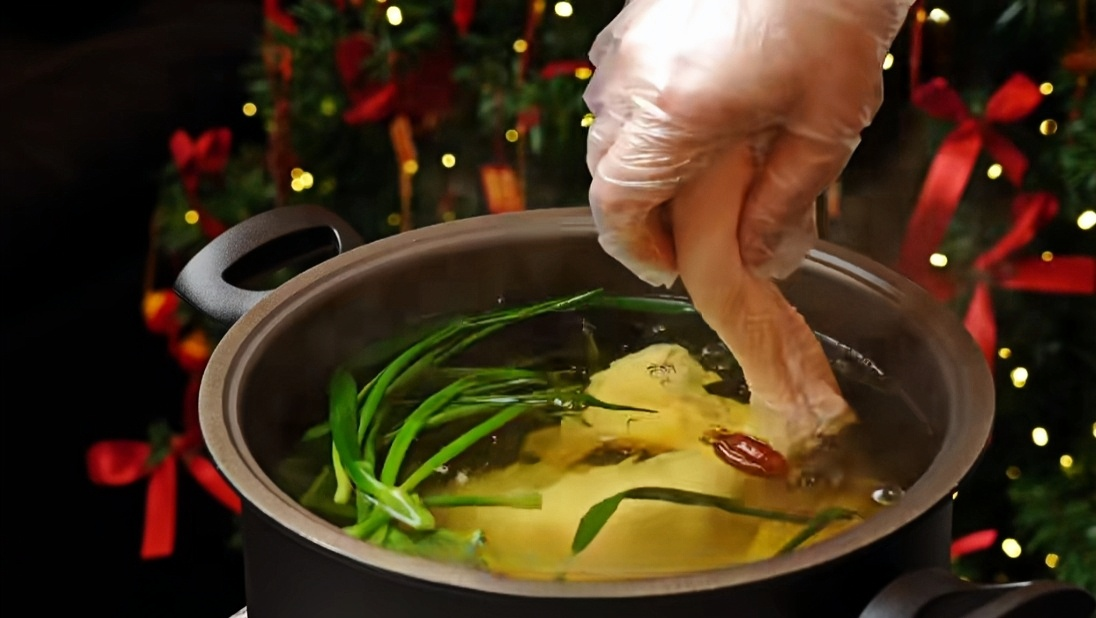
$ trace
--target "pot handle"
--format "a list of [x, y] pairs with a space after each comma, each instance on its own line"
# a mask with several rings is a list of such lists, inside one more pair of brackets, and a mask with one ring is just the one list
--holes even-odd
[[277, 207], [253, 216], [233, 226], [213, 239], [194, 255], [181, 270], [174, 284], [176, 294], [199, 311], [224, 324], [233, 324], [272, 291], [243, 288], [236, 281], [289, 265], [332, 257], [362, 244], [362, 239], [350, 225], [331, 211], [315, 205]]
[[1083, 589], [1069, 584], [1051, 581], [1036, 581], [1002, 584], [978, 584], [965, 581], [944, 569], [925, 569], [900, 576], [877, 594], [861, 614], [859, 618], [1041, 618], [1051, 616], [1058, 618], [1092, 618], [1096, 607], [1096, 599]]

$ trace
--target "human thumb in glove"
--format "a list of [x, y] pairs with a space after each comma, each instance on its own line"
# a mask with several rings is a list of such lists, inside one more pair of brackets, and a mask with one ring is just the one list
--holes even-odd
[[755, 165], [725, 172], [752, 174], [737, 230], [742, 261], [757, 276], [783, 278], [797, 267], [815, 240], [814, 199], [841, 173], [882, 102], [882, 62], [914, 0], [631, 0], [595, 40], [589, 56], [596, 69], [584, 97], [595, 119], [588, 136], [587, 162], [592, 178], [589, 199], [603, 248], [649, 284], [671, 286], [677, 277], [674, 245], [663, 205], [672, 202], [680, 187], [726, 149], [747, 143], [754, 153]]

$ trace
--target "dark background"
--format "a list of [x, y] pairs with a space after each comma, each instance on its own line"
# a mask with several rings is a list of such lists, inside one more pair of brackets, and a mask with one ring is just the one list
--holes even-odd
[[120, 488], [96, 487], [87, 480], [84, 456], [89, 445], [103, 439], [145, 439], [150, 421], [179, 419], [184, 378], [166, 351], [164, 340], [145, 331], [140, 311], [149, 219], [155, 204], [158, 174], [169, 161], [168, 138], [177, 127], [195, 132], [218, 124], [237, 128], [244, 95], [238, 69], [254, 51], [262, 25], [260, 0], [116, 0], [63, 6], [45, 1], [6, 8], [0, 24], [0, 193], [3, 303], [4, 483], [2, 497], [3, 615], [13, 616], [49, 612], [144, 617], [226, 618], [245, 605], [241, 559], [227, 544], [235, 525], [221, 506], [203, 494], [185, 473], [179, 475], [179, 523], [175, 557], [146, 562], [139, 559], [146, 482]]

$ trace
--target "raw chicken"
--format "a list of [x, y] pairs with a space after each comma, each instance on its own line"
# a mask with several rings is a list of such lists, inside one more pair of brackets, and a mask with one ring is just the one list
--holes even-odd
[[[436, 510], [440, 527], [460, 532], [482, 531], [485, 540], [482, 557], [491, 572], [522, 578], [582, 580], [623, 579], [720, 568], [771, 557], [803, 528], [799, 525], [732, 514], [717, 509], [643, 500], [625, 500], [593, 542], [578, 555], [572, 555], [571, 544], [580, 520], [592, 506], [613, 495], [638, 487], [668, 487], [738, 499], [753, 507], [813, 512], [827, 506], [844, 506], [865, 515], [877, 508], [869, 499], [871, 488], [879, 485], [865, 477], [850, 478], [840, 486], [794, 487], [781, 481], [751, 477], [721, 461], [700, 437], [713, 426], [762, 436], [754, 424], [759, 414], [748, 405], [706, 392], [704, 386], [721, 378], [705, 369], [682, 346], [658, 343], [613, 362], [610, 367], [592, 376], [587, 392], [600, 400], [655, 409], [658, 413], [643, 413], [590, 407], [581, 416], [526, 435], [519, 463], [462, 479], [459, 475], [437, 491], [447, 494], [498, 495], [536, 491], [542, 495], [542, 507], [537, 511], [490, 506]], [[811, 541], [818, 542], [856, 524], [852, 521], [835, 524]], [[591, 461], [607, 451], [625, 455], [618, 463]]]
[[809, 454], [824, 436], [834, 435], [857, 419], [841, 393], [831, 367], [813, 331], [771, 280], [759, 279], [748, 272], [741, 259], [738, 238], [738, 220], [755, 168], [754, 152], [747, 145], [729, 149], [697, 177], [684, 184], [669, 207], [679, 275], [700, 315], [713, 328], [739, 362], [752, 394], [751, 405], [771, 411], [765, 433], [776, 448], [793, 460]]

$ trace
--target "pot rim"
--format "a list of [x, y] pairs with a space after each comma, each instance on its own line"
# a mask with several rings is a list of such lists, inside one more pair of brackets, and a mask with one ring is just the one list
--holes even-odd
[[899, 502], [841, 534], [790, 554], [722, 569], [676, 575], [614, 581], [566, 582], [512, 579], [469, 567], [395, 553], [354, 538], [298, 505], [266, 476], [247, 448], [239, 423], [240, 381], [268, 332], [278, 324], [277, 318], [302, 309], [321, 291], [335, 288], [369, 270], [386, 268], [420, 251], [424, 247], [460, 246], [471, 234], [480, 240], [519, 242], [523, 236], [540, 237], [553, 227], [562, 236], [592, 236], [596, 230], [588, 207], [570, 207], [481, 216], [437, 224], [382, 239], [335, 256], [278, 286], [232, 326], [214, 349], [202, 379], [199, 396], [200, 423], [209, 452], [219, 469], [247, 504], [280, 525], [299, 542], [315, 545], [342, 558], [383, 572], [429, 583], [511, 596], [605, 598], [653, 596], [703, 591], [757, 582], [818, 567], [866, 547], [908, 525], [950, 496], [977, 462], [988, 443], [994, 408], [993, 381], [980, 351], [952, 313], [909, 280], [866, 257], [826, 241], [818, 241], [801, 268], [834, 271], [871, 288], [893, 302], [917, 311], [926, 334], [955, 359], [955, 371], [946, 377], [960, 413], [953, 416], [935, 459]]

